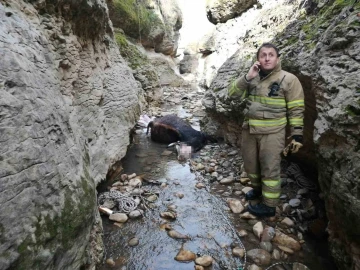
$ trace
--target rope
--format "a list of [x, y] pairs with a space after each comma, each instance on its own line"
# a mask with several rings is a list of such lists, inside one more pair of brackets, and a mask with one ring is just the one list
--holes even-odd
[[99, 205], [101, 205], [105, 202], [106, 198], [116, 202], [117, 203], [117, 207], [120, 213], [129, 213], [137, 208], [137, 205], [135, 201], [130, 195], [121, 193], [121, 192], [114, 190], [111, 191], [102, 193], [99, 197], [98, 200]]
[[294, 177], [299, 187], [306, 188], [310, 190], [316, 190], [317, 188], [315, 184], [303, 175], [303, 173], [301, 169], [298, 164], [292, 163], [291, 163], [286, 170], [287, 174]]

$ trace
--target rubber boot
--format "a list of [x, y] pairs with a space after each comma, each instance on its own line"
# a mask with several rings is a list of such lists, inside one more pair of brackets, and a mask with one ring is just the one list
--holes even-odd
[[257, 199], [261, 197], [262, 193], [260, 189], [253, 189], [249, 191], [245, 194], [245, 199], [248, 200], [253, 200]]
[[260, 204], [252, 205], [248, 204], [248, 211], [252, 214], [258, 217], [270, 217], [275, 216], [276, 210], [276, 208], [274, 207], [270, 207], [262, 203], [258, 203]]

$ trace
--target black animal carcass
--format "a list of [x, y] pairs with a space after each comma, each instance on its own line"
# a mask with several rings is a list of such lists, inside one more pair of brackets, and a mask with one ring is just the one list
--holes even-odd
[[168, 115], [156, 119], [150, 122], [147, 127], [147, 135], [150, 128], [151, 134], [151, 139], [156, 142], [170, 144], [178, 141], [183, 142], [192, 147], [193, 151], [198, 151], [209, 142], [207, 141], [214, 142], [214, 139], [202, 132], [198, 131], [194, 129], [186, 122], [177, 116], [175, 115]]

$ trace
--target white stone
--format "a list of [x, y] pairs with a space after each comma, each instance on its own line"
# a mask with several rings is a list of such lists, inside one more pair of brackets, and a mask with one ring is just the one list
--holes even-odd
[[111, 214], [109, 217], [110, 220], [115, 221], [121, 223], [123, 223], [127, 221], [128, 220], [128, 216], [126, 214], [122, 213], [114, 213], [116, 214]]
[[281, 221], [281, 224], [283, 224], [289, 227], [293, 227], [295, 225], [294, 221], [287, 217], [285, 218]]
[[256, 223], [253, 227], [253, 231], [256, 236], [260, 239], [262, 234], [264, 230], [262, 223], [262, 221], [261, 223], [260, 221]]
[[243, 258], [245, 254], [245, 250], [244, 249], [239, 247], [235, 247], [234, 249], [233, 247], [232, 254], [237, 257]]
[[243, 193], [245, 194], [254, 188], [250, 187], [244, 187], [242, 190]]
[[200, 257], [195, 260], [195, 263], [201, 266], [207, 267], [208, 266], [212, 265], [213, 261], [213, 258], [210, 256], [206, 255], [201, 257]]
[[241, 213], [244, 209], [244, 207], [240, 201], [235, 199], [229, 199], [228, 202], [230, 208], [233, 213]]

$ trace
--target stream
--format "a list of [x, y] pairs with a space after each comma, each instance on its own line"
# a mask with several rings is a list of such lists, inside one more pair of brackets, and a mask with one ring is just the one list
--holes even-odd
[[[122, 161], [123, 174], [135, 174], [145, 176], [154, 183], [143, 182], [143, 188], [147, 193], [157, 195], [157, 201], [147, 204], [142, 217], [131, 219], [124, 223], [114, 225], [114, 221], [109, 220], [108, 215], [102, 215], [104, 234], [103, 238], [105, 246], [104, 262], [96, 269], [141, 270], [183, 270], [194, 269], [195, 265], [194, 261], [180, 262], [174, 259], [181, 249], [195, 253], [197, 257], [207, 255], [213, 258], [212, 266], [196, 269], [225, 269], [244, 270], [243, 265], [246, 261], [246, 269], [254, 269], [333, 270], [337, 269], [328, 254], [326, 240], [308, 239], [305, 233], [301, 250], [292, 254], [280, 250], [279, 254], [280, 258], [271, 257], [271, 265], [280, 261], [287, 262], [299, 262], [305, 265], [295, 266], [291, 264], [275, 265], [270, 268], [268, 263], [260, 268], [250, 267], [254, 262], [247, 256], [241, 258], [233, 255], [233, 247], [245, 248], [246, 252], [253, 249], [258, 250], [260, 240], [253, 232], [253, 226], [260, 221], [256, 219], [245, 219], [231, 212], [226, 201], [230, 197], [244, 202], [243, 185], [236, 181], [228, 185], [221, 184], [213, 178], [203, 177], [206, 172], [195, 169], [198, 164], [214, 163], [219, 173], [239, 180], [242, 161], [237, 148], [222, 143], [210, 144], [194, 155], [190, 161], [184, 162], [178, 162], [175, 150], [169, 149], [164, 145], [152, 142], [146, 134], [146, 129], [138, 128], [135, 133], [131, 144], [126, 155]], [[163, 115], [169, 113], [176, 113], [180, 117], [188, 120], [195, 129], [199, 129], [199, 117], [201, 92], [197, 91], [189, 93], [187, 89], [182, 89], [183, 93], [177, 89], [169, 89], [165, 94], [166, 103], [161, 109], [157, 108], [153, 115]], [[170, 237], [165, 229], [167, 223], [173, 230], [187, 236], [189, 239], [175, 239]], [[176, 212], [176, 220], [168, 220], [160, 217], [160, 213], [167, 211], [171, 208]], [[99, 193], [107, 190], [113, 183], [107, 182], [97, 189]], [[260, 220], [265, 224], [275, 227], [279, 226], [272, 219]], [[138, 244], [134, 246], [128, 245], [131, 239], [138, 239]], [[300, 188], [290, 184], [285, 189], [290, 193], [289, 189]], [[187, 98], [183, 98], [186, 92]], [[111, 263], [107, 261], [111, 257]]]

